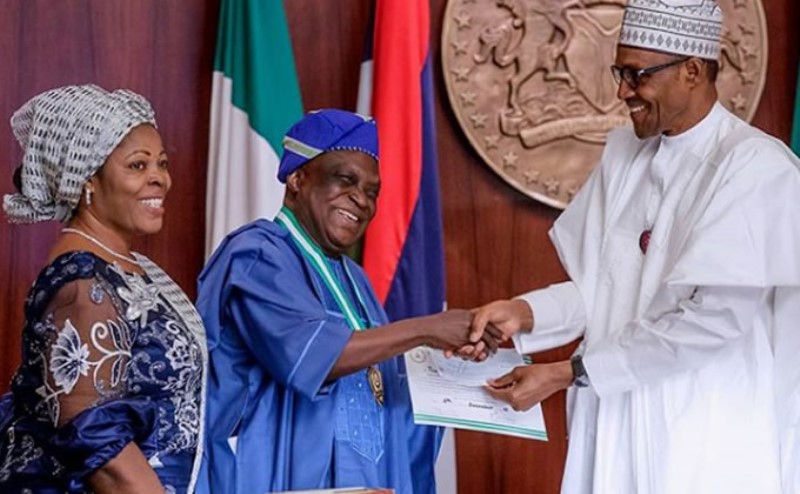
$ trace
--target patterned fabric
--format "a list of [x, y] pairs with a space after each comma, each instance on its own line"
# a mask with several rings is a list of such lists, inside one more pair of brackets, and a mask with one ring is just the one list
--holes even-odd
[[674, 54], [716, 60], [719, 55], [723, 20], [721, 8], [713, 0], [629, 0], [625, 11], [619, 39], [619, 45], [641, 48]]
[[30, 223], [49, 220], [68, 221], [78, 203], [84, 183], [97, 172], [114, 149], [134, 127], [145, 123], [155, 126], [154, 113], [149, 103], [142, 96], [127, 90], [106, 91], [95, 85], [61, 87], [39, 94], [26, 103], [12, 115], [11, 125], [17, 140], [24, 151], [21, 168], [22, 192], [4, 196], [4, 209], [12, 223]]
[[333, 109], [324, 109], [309, 113], [290, 128], [283, 140], [284, 151], [279, 165], [278, 180], [285, 183], [287, 176], [322, 153], [339, 150], [363, 152], [378, 161], [378, 136], [375, 121], [368, 117], [346, 111]]
[[199, 317], [180, 289], [154, 263], [137, 254], [146, 275], [128, 273], [87, 252], [72, 252], [59, 257], [41, 273], [30, 292], [25, 309], [26, 320], [23, 335], [23, 363], [12, 381], [12, 392], [0, 399], [0, 493], [86, 492], [85, 477], [117, 455], [129, 442], [136, 442], [169, 492], [191, 492], [201, 450], [205, 353], [204, 333]]

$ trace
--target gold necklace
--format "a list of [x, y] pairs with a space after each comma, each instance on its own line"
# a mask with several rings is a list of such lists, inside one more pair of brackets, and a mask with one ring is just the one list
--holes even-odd
[[108, 253], [118, 258], [126, 261], [134, 265], [140, 266], [140, 262], [131, 257], [119, 253], [112, 249], [96, 238], [81, 230], [69, 227], [61, 228], [61, 233], [74, 233], [90, 241]]

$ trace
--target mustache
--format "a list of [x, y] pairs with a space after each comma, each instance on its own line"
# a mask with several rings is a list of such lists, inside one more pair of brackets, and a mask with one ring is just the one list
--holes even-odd
[[625, 104], [630, 108], [632, 108], [638, 106], [647, 105], [647, 103], [639, 98], [632, 97], [624, 100]]

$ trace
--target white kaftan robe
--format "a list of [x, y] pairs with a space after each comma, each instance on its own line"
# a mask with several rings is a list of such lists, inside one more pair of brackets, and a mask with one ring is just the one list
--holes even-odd
[[[584, 336], [580, 350], [592, 386], [569, 391], [569, 449], [561, 492], [573, 494], [800, 493], [793, 437], [799, 421], [800, 331], [800, 176], [797, 158], [778, 141], [748, 126], [717, 103], [702, 121], [681, 135], [638, 139], [629, 128], [612, 131], [599, 166], [551, 230], [551, 237], [571, 281], [523, 295], [535, 310], [535, 331], [514, 337], [520, 353], [543, 351]], [[653, 230], [646, 256], [638, 247], [642, 231]]]

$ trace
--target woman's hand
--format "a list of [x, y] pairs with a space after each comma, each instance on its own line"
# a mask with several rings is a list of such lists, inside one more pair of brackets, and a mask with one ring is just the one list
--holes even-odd
[[166, 492], [155, 472], [148, 462], [143, 453], [135, 443], [129, 443], [118, 455], [87, 477], [87, 483], [93, 492], [97, 494], [125, 494], [146, 493], [160, 494]]

